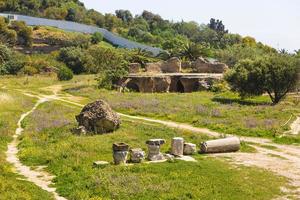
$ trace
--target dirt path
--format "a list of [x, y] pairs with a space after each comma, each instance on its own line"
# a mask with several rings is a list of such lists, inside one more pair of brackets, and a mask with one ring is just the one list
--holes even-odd
[[[216, 154], [212, 155], [212, 156], [224, 159], [228, 159], [229, 158], [232, 163], [259, 167], [285, 177], [288, 178], [291, 187], [282, 189], [286, 196], [278, 198], [281, 199], [300, 199], [300, 146], [288, 145], [281, 145], [273, 143], [272, 141], [268, 139], [248, 137], [240, 137], [241, 140], [247, 142], [251, 142], [251, 146], [252, 146], [258, 151], [255, 153], [238, 153], [220, 154]], [[121, 116], [129, 119], [136, 120], [141, 120], [147, 122], [159, 124], [172, 128], [190, 131], [192, 132], [204, 134], [215, 137], [219, 137], [225, 135], [205, 128], [200, 128], [191, 126], [191, 125], [155, 119], [144, 117], [132, 116], [120, 113], [117, 113]], [[74, 105], [79, 107], [83, 107], [84, 105], [72, 101], [72, 97], [68, 94], [65, 98], [63, 95], [55, 96], [47, 97], [52, 100], [55, 100]], [[40, 98], [46, 97], [43, 95], [36, 96]], [[78, 99], [76, 96], [73, 100]], [[60, 88], [56, 86], [55, 89]], [[58, 93], [57, 89], [55, 92]]]
[[290, 134], [295, 135], [300, 134], [300, 116], [298, 117], [297, 118], [291, 125], [291, 129]]
[[[21, 116], [17, 124], [17, 128], [13, 137], [13, 141], [12, 142], [8, 144], [8, 149], [6, 153], [6, 160], [13, 165], [17, 173], [23, 176], [29, 181], [33, 183], [38, 186], [44, 190], [49, 192], [53, 194], [56, 200], [67, 200], [56, 193], [56, 189], [49, 186], [52, 184], [52, 180], [54, 177], [47, 173], [43, 171], [43, 167], [39, 167], [38, 169], [34, 170], [29, 167], [22, 164], [18, 158], [18, 151], [19, 153], [18, 146], [19, 142], [18, 137], [23, 134], [22, 133], [24, 129], [22, 127], [22, 122], [25, 118], [36, 110], [39, 105], [47, 101], [52, 98], [42, 97], [44, 98], [40, 98], [31, 110], [21, 115]], [[32, 96], [32, 95], [27, 94], [27, 95]]]

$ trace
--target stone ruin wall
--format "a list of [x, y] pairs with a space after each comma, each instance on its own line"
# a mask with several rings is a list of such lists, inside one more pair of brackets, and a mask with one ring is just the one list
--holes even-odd
[[[191, 63], [182, 63], [179, 58], [174, 57], [166, 61], [163, 61], [155, 63], [146, 63], [144, 68], [138, 63], [130, 63], [129, 68], [130, 75], [120, 80], [118, 84], [122, 88], [127, 88], [134, 91], [147, 93], [160, 92], [190, 92], [202, 90], [207, 90], [212, 85], [213, 81], [222, 79], [218, 76], [214, 76], [214, 74], [223, 74], [228, 68], [226, 64], [215, 62], [217, 63], [212, 63], [202, 58], [199, 58], [195, 61]], [[183, 73], [183, 71], [188, 69], [193, 73]], [[208, 75], [201, 75], [206, 74]]]

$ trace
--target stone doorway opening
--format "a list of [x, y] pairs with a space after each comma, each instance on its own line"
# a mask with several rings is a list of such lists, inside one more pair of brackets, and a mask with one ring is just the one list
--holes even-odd
[[131, 81], [126, 85], [126, 89], [127, 88], [131, 91], [136, 92], [140, 92], [139, 86], [135, 83]]
[[184, 93], [185, 91], [184, 87], [181, 81], [179, 80], [176, 85], [176, 92]]

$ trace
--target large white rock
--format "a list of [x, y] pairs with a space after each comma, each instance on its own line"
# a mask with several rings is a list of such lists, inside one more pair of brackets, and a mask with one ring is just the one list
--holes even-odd
[[184, 145], [184, 139], [180, 137], [176, 137], [172, 139], [171, 148], [171, 153], [176, 156], [181, 156], [183, 155]]

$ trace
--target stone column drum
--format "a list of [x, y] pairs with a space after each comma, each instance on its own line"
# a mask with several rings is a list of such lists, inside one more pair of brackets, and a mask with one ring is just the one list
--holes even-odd
[[184, 146], [184, 155], [191, 155], [195, 153], [196, 153], [196, 144], [190, 143], [185, 143]]
[[144, 160], [145, 156], [145, 152], [141, 149], [139, 148], [134, 148], [136, 149], [131, 149], [130, 152], [130, 158], [131, 162], [136, 163], [140, 163]]
[[164, 144], [165, 144], [165, 140], [161, 139], [151, 139], [147, 141], [146, 142], [147, 146], [148, 144], [148, 160], [153, 161], [163, 160], [165, 159], [162, 153], [160, 153], [160, 146]]
[[113, 157], [115, 165], [126, 164], [129, 148], [129, 145], [128, 145], [124, 143], [114, 143], [113, 146]]
[[171, 148], [171, 154], [172, 154], [176, 156], [181, 156], [183, 155], [184, 145], [184, 139], [180, 137], [176, 137], [172, 139]]

